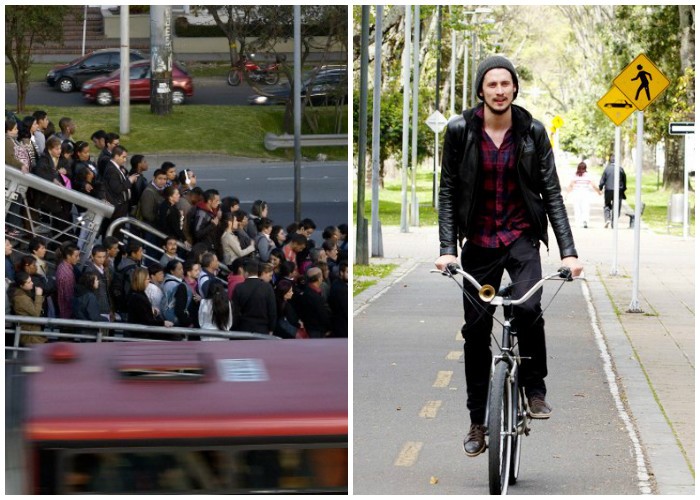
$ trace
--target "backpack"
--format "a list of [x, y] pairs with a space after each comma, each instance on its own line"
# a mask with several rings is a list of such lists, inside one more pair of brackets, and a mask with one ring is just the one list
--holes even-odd
[[186, 311], [188, 309], [192, 298], [192, 291], [185, 283], [174, 279], [166, 279], [163, 285], [163, 298], [161, 304], [161, 313], [165, 320], [178, 324], [178, 320], [175, 311], [175, 296], [177, 291], [180, 286], [184, 286], [187, 292], [187, 301], [185, 307]]
[[133, 264], [121, 269], [115, 271], [112, 277], [112, 280], [109, 286], [109, 292], [112, 298], [115, 311], [121, 313], [127, 311], [127, 300], [129, 293], [131, 290], [131, 278], [133, 271], [138, 265]]

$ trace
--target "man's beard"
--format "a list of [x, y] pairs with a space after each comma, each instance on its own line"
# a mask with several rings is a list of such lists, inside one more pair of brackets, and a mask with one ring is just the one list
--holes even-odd
[[509, 102], [507, 107], [506, 107], [502, 109], [494, 109], [485, 99], [484, 101], [485, 106], [494, 114], [497, 115], [502, 115], [509, 111], [512, 104], [512, 102]]

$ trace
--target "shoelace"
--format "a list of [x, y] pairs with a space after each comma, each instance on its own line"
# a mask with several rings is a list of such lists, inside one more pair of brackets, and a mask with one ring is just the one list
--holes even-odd
[[475, 440], [479, 438], [484, 436], [484, 432], [481, 426], [477, 424], [473, 425], [472, 425], [468, 434], [467, 439], [468, 441]]

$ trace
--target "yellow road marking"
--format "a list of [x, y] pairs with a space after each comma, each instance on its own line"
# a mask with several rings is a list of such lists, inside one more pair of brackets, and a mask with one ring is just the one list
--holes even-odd
[[439, 371], [437, 375], [436, 379], [433, 385], [433, 387], [439, 388], [443, 388], [448, 386], [451, 380], [453, 373], [452, 371]]
[[441, 406], [442, 401], [431, 401], [427, 402], [421, 410], [419, 414], [420, 418], [427, 418], [431, 419], [437, 417], [437, 412]]
[[422, 442], [407, 442], [403, 447], [398, 456], [394, 464], [395, 466], [400, 467], [409, 467], [415, 464], [419, 453], [422, 448], [423, 444]]
[[463, 353], [463, 351], [450, 351], [446, 357], [447, 360], [459, 360], [461, 357]]

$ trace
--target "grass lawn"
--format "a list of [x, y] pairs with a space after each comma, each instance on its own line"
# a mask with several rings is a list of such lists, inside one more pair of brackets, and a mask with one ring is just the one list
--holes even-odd
[[[185, 154], [210, 153], [252, 158], [293, 160], [294, 149], [269, 151], [264, 148], [263, 141], [266, 132], [281, 134], [285, 108], [269, 107], [185, 105], [173, 107], [172, 115], [160, 116], [150, 114], [150, 104], [132, 104], [130, 111], [130, 133], [121, 135], [120, 141], [130, 151], [144, 154], [163, 153]], [[35, 107], [46, 110], [55, 124], [61, 116], [70, 116], [78, 126], [76, 138], [88, 140], [94, 130], [119, 131], [119, 106], [103, 107], [90, 106], [70, 107], [56, 107], [40, 105]], [[347, 147], [309, 148], [302, 149], [303, 157], [314, 158], [320, 153], [326, 154], [329, 160], [347, 160]], [[333, 130], [334, 109], [313, 109], [312, 113], [318, 113], [321, 130]], [[343, 112], [347, 117], [347, 108]]]
[[[642, 200], [646, 206], [642, 217], [645, 223], [654, 230], [660, 233], [667, 233], [667, 206], [672, 193], [661, 189], [657, 189], [657, 172], [645, 171], [642, 180]], [[384, 188], [379, 191], [379, 212], [382, 225], [399, 225], [401, 210], [401, 176], [397, 178], [385, 179]], [[420, 225], [437, 225], [437, 211], [432, 208], [432, 170], [419, 170], [416, 175], [417, 183], [417, 194], [420, 206]], [[636, 187], [635, 172], [627, 172], [627, 183], [626, 200], [630, 207], [634, 208]], [[371, 186], [367, 186], [365, 193], [365, 217], [371, 221]], [[690, 210], [689, 233], [693, 237], [695, 233], [695, 222], [694, 211]], [[590, 173], [592, 178], [598, 180], [602, 174], [603, 168], [591, 168]], [[670, 235], [682, 235], [682, 225], [676, 224], [670, 228]], [[695, 193], [691, 191], [689, 195], [689, 203], [691, 207], [695, 207]], [[357, 187], [355, 185], [353, 209], [356, 218]], [[409, 175], [408, 195], [410, 201], [410, 177]], [[621, 221], [626, 224], [627, 219], [623, 214]], [[559, 176], [565, 176], [563, 169]], [[570, 171], [576, 170], [572, 167]], [[695, 181], [691, 180], [693, 186]]]
[[381, 265], [354, 265], [353, 270], [353, 297], [376, 283], [381, 279], [387, 276], [398, 266], [393, 264], [385, 264]]

